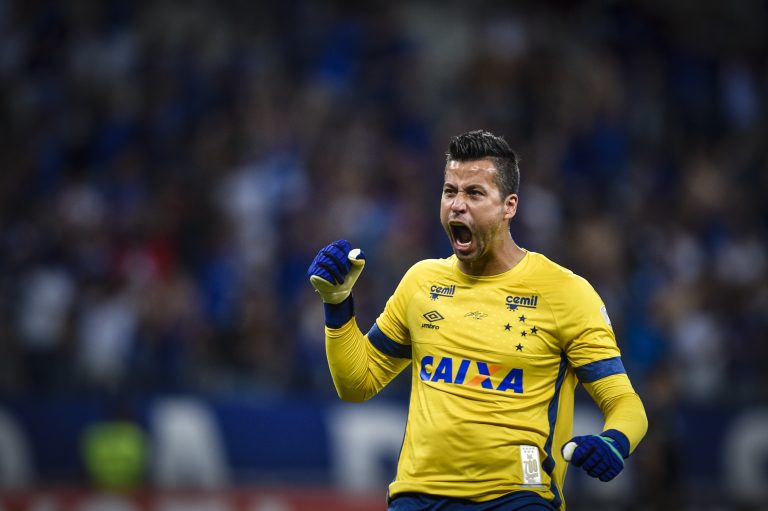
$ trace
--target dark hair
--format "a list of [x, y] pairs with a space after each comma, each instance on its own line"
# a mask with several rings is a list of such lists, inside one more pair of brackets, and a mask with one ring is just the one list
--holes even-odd
[[504, 138], [483, 130], [476, 130], [457, 135], [451, 139], [446, 157], [446, 161], [452, 160], [461, 162], [484, 159], [492, 160], [497, 170], [497, 174], [494, 179], [503, 199], [509, 195], [518, 193], [520, 178], [517, 155], [510, 147]]

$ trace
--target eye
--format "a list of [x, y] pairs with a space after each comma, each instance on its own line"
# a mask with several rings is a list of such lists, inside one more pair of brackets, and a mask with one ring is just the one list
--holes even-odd
[[455, 190], [450, 188], [447, 188], [443, 189], [443, 196], [446, 197], [451, 197], [455, 195]]

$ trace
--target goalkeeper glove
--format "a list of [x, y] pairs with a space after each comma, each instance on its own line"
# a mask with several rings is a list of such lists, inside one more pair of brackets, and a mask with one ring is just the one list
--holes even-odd
[[325, 304], [325, 310], [326, 324], [331, 327], [338, 328], [348, 321], [354, 315], [353, 304], [350, 297], [352, 288], [363, 270], [365, 263], [365, 254], [359, 249], [353, 249], [347, 240], [337, 240], [320, 250], [310, 265], [307, 272], [311, 283]]
[[573, 438], [568, 442], [575, 442], [577, 446], [571, 456], [570, 462], [577, 467], [581, 467], [591, 476], [599, 479], [604, 482], [609, 481], [618, 475], [624, 467], [624, 460], [629, 454], [629, 442], [624, 434], [616, 430], [608, 430], [599, 435], [578, 436]]

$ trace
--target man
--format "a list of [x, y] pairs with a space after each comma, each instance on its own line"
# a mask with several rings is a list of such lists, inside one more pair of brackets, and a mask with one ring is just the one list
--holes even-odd
[[[484, 131], [472, 131], [450, 140], [439, 215], [455, 254], [448, 258], [419, 261], [408, 271], [366, 336], [356, 325], [351, 290], [365, 263], [363, 253], [342, 239], [322, 249], [308, 269], [311, 282], [325, 302], [326, 342], [329, 367], [340, 398], [360, 402], [373, 396], [411, 363], [413, 370], [408, 420], [395, 478], [389, 488], [389, 510], [398, 511], [467, 509], [479, 511], [540, 510], [564, 509], [562, 492], [567, 460], [605, 482], [615, 477], [647, 430], [644, 408], [626, 375], [606, 310], [598, 295], [586, 281], [539, 254], [522, 249], [512, 239], [508, 225], [517, 212], [519, 176], [517, 158], [504, 139]], [[572, 438], [577, 446], [571, 455], [574, 390], [580, 381], [604, 413], [605, 425], [601, 434]]]

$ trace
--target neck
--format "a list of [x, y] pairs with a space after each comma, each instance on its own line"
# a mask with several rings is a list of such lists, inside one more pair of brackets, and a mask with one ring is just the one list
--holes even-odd
[[500, 274], [509, 270], [518, 264], [524, 258], [526, 251], [519, 247], [510, 236], [505, 241], [502, 246], [483, 257], [470, 261], [466, 261], [458, 260], [458, 266], [459, 270], [466, 274], [474, 276], [491, 276]]

